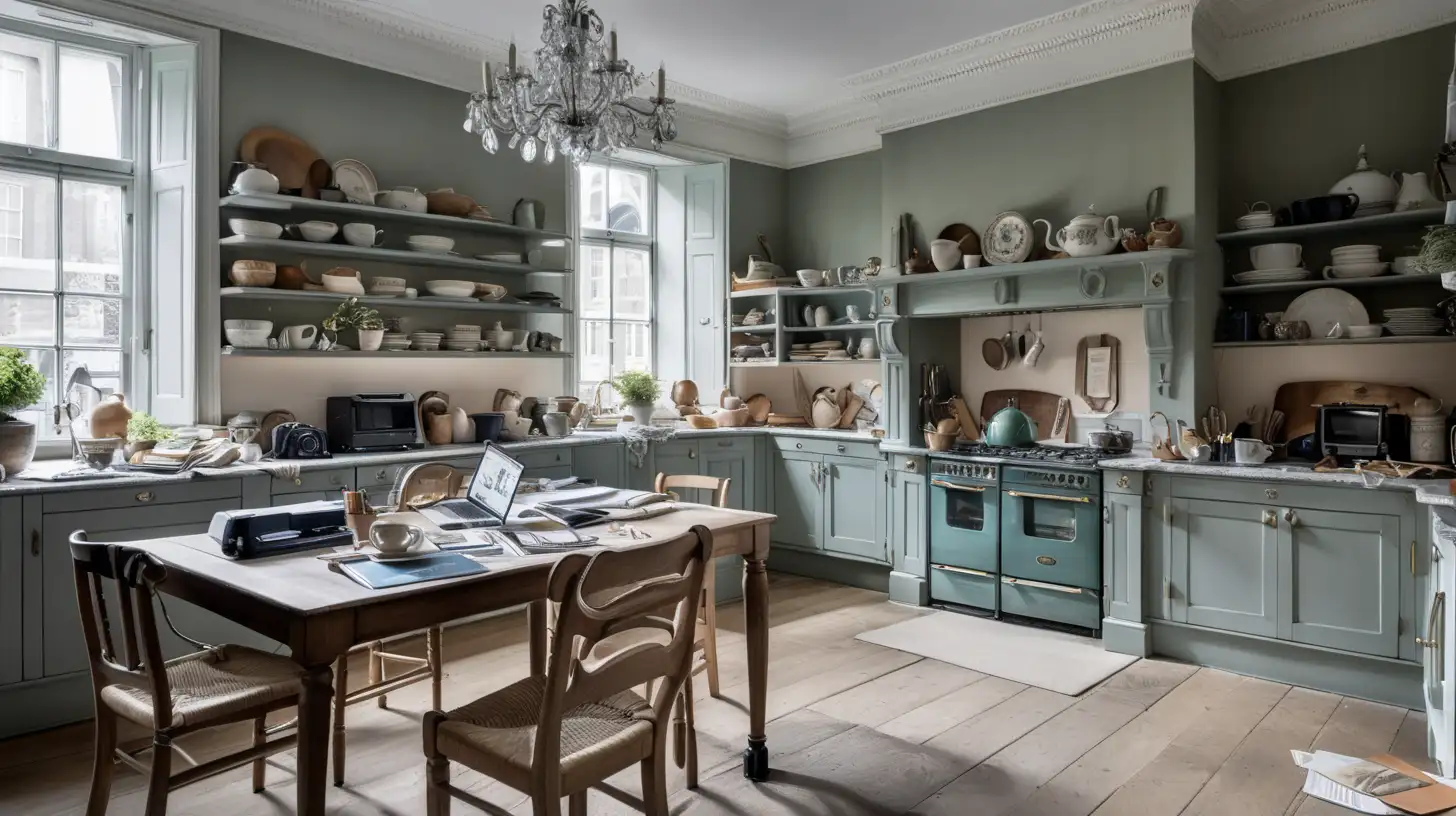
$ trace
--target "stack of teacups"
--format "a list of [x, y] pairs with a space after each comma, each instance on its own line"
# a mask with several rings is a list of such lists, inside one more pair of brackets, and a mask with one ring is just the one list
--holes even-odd
[[411, 347], [416, 350], [427, 351], [438, 351], [444, 338], [444, 333], [435, 331], [417, 330], [410, 335]]
[[481, 327], [477, 325], [456, 325], [447, 330], [443, 348], [447, 350], [458, 351], [479, 351], [481, 347]]

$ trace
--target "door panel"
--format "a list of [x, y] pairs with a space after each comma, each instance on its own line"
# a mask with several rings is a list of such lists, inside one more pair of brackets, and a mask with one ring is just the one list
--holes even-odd
[[927, 513], [927, 482], [924, 475], [891, 470], [887, 524], [889, 538], [895, 554], [895, 566], [899, 571], [922, 577], [927, 574], [928, 559], [926, 540], [928, 534]]
[[1398, 516], [1295, 509], [1281, 511], [1281, 587], [1286, 589], [1281, 599], [1280, 636], [1298, 642], [1391, 657], [1398, 655], [1399, 573], [1401, 566]]
[[930, 548], [929, 559], [932, 563], [995, 573], [999, 572], [1000, 492], [993, 486], [988, 487], [953, 484], [949, 482], [938, 484], [933, 479], [930, 488]]
[[690, 168], [686, 173], [684, 190], [686, 295], [688, 308], [686, 332], [687, 346], [687, 377], [701, 383], [727, 383], [726, 362], [725, 306], [726, 300], [724, 164], [709, 164]]
[[889, 559], [883, 534], [882, 503], [874, 499], [882, 493], [884, 480], [884, 462], [843, 457], [825, 457], [823, 480], [825, 529], [824, 550], [887, 563]]
[[748, 454], [737, 451], [720, 451], [707, 447], [712, 441], [705, 439], [701, 457], [701, 475], [730, 480], [727, 498], [727, 506], [737, 509], [749, 509], [748, 501], [750, 484], [749, 477], [750, 470]]
[[771, 542], [777, 545], [816, 550], [823, 549], [822, 535], [823, 501], [818, 474], [824, 458], [813, 454], [799, 454], [784, 452], [774, 457], [773, 468], [774, 477], [769, 512], [777, 514], [777, 520], [771, 527]]
[[1104, 494], [1104, 510], [1105, 518], [1103, 536], [1105, 588], [1104, 592], [1105, 614], [1124, 620], [1142, 622], [1142, 575], [1143, 500], [1140, 494], [1109, 493]]
[[1278, 528], [1265, 522], [1278, 519], [1274, 509], [1251, 504], [1190, 499], [1174, 499], [1171, 532], [1172, 543], [1173, 619], [1191, 624], [1270, 637], [1278, 636]]
[[573, 470], [576, 477], [593, 479], [603, 486], [624, 487], [624, 450], [622, 445], [613, 443], [600, 445], [583, 446], [573, 451]]

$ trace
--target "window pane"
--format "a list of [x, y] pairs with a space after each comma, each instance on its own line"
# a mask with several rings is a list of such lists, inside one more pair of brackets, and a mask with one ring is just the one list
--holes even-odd
[[64, 316], [64, 337], [66, 344], [97, 345], [119, 347], [121, 335], [121, 300], [113, 298], [65, 296], [63, 300]]
[[51, 77], [55, 46], [52, 42], [0, 32], [0, 141], [44, 147], [55, 146], [49, 130], [52, 87]]
[[50, 295], [30, 295], [10, 293], [0, 293], [0, 345], [52, 345], [56, 342], [55, 333], [55, 298]]
[[47, 389], [46, 394], [39, 403], [29, 409], [15, 413], [18, 419], [35, 424], [41, 436], [52, 436], [52, 422], [51, 409], [55, 401], [55, 394], [59, 387], [56, 375], [56, 351], [52, 349], [36, 349], [26, 348], [22, 349], [28, 361], [37, 368], [47, 381]]
[[611, 359], [610, 324], [606, 321], [586, 320], [581, 322], [579, 335], [580, 351], [578, 356], [580, 367], [579, 377], [594, 384], [611, 376]]
[[615, 341], [612, 347], [612, 366], [614, 373], [630, 370], [652, 370], [651, 339], [652, 335], [650, 325], [645, 323], [628, 323], [616, 322], [614, 326]]
[[580, 251], [579, 270], [579, 311], [582, 317], [590, 319], [610, 317], [610, 277], [611, 271], [609, 247], [594, 245], [582, 245]]
[[101, 391], [102, 396], [121, 391], [122, 357], [121, 351], [78, 349], [65, 349], [63, 355], [64, 382], [68, 382], [77, 369], [84, 367], [90, 374], [92, 385]]
[[67, 180], [63, 182], [63, 228], [62, 233], [63, 281], [65, 291], [99, 293], [118, 295], [122, 293], [125, 210], [123, 188], [112, 185]]
[[607, 230], [643, 235], [648, 233], [649, 210], [648, 175], [643, 172], [614, 167], [610, 171], [610, 191]]
[[49, 291], [56, 289], [56, 234], [55, 211], [56, 182], [53, 178], [16, 172], [0, 171], [0, 289], [44, 290]]
[[607, 229], [607, 192], [606, 188], [607, 176], [605, 167], [593, 165], [581, 165], [579, 169], [580, 227], [587, 229]]
[[650, 263], [650, 253], [640, 249], [617, 247], [613, 254], [613, 316], [618, 319], [647, 321], [651, 318]]
[[64, 151], [107, 158], [122, 158], [128, 151], [124, 151], [122, 114], [125, 95], [123, 84], [124, 60], [119, 56], [61, 47], [59, 63], [59, 148]]

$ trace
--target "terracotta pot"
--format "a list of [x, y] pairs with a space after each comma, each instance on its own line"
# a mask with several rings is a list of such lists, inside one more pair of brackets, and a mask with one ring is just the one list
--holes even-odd
[[4, 468], [5, 478], [14, 477], [29, 466], [35, 454], [37, 438], [36, 425], [16, 420], [0, 422], [0, 467]]
[[111, 395], [92, 409], [90, 416], [91, 436], [95, 438], [126, 438], [127, 425], [132, 413], [125, 403], [124, 394], [118, 392]]

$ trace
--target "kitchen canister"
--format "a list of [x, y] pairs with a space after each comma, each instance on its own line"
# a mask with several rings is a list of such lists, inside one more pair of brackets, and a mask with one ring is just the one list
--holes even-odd
[[1446, 420], [1444, 416], [1438, 415], [1417, 416], [1411, 415], [1409, 419], [1410, 423], [1410, 454], [1413, 461], [1425, 463], [1445, 463], [1447, 458]]

